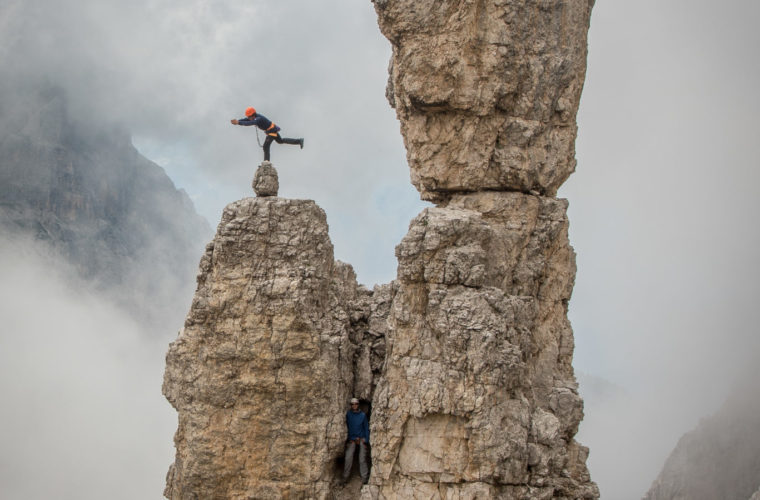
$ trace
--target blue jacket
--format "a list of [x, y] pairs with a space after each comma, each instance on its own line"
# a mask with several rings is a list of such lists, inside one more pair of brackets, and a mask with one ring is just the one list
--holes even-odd
[[238, 120], [238, 125], [249, 126], [254, 125], [268, 133], [274, 134], [280, 131], [281, 129], [263, 115], [257, 113], [251, 117], [242, 118]]
[[357, 438], [364, 438], [365, 442], [369, 444], [369, 430], [367, 418], [363, 411], [354, 412], [350, 409], [346, 414], [346, 422], [348, 430], [348, 440], [353, 440]]

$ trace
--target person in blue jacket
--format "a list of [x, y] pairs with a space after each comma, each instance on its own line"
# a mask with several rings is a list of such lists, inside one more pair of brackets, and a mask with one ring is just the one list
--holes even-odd
[[303, 138], [296, 139], [288, 138], [282, 138], [279, 133], [281, 129], [271, 121], [264, 116], [257, 113], [255, 108], [249, 106], [245, 112], [246, 117], [241, 119], [232, 119], [231, 122], [234, 125], [249, 126], [256, 126], [267, 134], [263, 146], [265, 161], [270, 161], [270, 147], [272, 142], [275, 141], [279, 144], [288, 144], [299, 145], [303, 150], [304, 142]]
[[367, 447], [369, 443], [369, 429], [367, 417], [359, 408], [359, 400], [355, 398], [351, 398], [351, 407], [346, 414], [346, 422], [348, 433], [343, 476], [342, 475], [343, 483], [347, 481], [350, 475], [355, 451], [358, 446], [359, 449], [359, 457], [360, 473], [363, 484], [367, 484], [369, 477], [367, 455]]

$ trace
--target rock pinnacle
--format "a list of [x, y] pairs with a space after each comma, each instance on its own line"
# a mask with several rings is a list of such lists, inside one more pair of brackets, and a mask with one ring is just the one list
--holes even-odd
[[267, 161], [263, 161], [256, 171], [252, 184], [252, 187], [255, 193], [259, 197], [268, 197], [277, 196], [279, 187], [278, 176], [277, 172], [271, 162]]

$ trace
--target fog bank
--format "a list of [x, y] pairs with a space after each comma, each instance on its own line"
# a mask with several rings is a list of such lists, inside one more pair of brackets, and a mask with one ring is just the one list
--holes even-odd
[[0, 482], [3, 498], [33, 500], [63, 499], [80, 500], [158, 498], [163, 489], [165, 473], [173, 458], [172, 436], [176, 425], [176, 414], [160, 393], [165, 347], [170, 335], [141, 332], [135, 322], [114, 306], [69, 281], [64, 264], [27, 242], [11, 245], [6, 239], [0, 247], [0, 301], [4, 323], [0, 331], [0, 430]]

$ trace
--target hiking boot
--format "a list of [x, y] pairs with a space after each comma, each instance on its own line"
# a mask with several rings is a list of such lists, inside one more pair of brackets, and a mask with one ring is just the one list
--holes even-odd
[[304, 139], [303, 138], [299, 139], [300, 150], [301, 149], [303, 149], [304, 145]]

